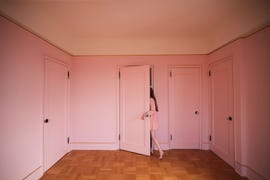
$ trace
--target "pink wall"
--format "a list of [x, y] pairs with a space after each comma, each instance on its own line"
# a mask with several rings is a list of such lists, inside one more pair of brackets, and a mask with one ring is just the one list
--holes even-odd
[[43, 154], [42, 156], [43, 140], [43, 97], [44, 57], [49, 56], [68, 62], [70, 61], [70, 57], [66, 54], [38, 38], [31, 33], [27, 32], [0, 16], [0, 82], [1, 86], [0, 91], [0, 117], [1, 121], [0, 132], [0, 140], [1, 144], [0, 153], [1, 158], [0, 165], [0, 179], [22, 179], [27, 176], [32, 172], [41, 174], [42, 170]]
[[267, 28], [253, 36], [245, 40], [243, 48], [244, 54], [245, 68], [244, 72], [246, 76], [243, 80], [245, 83], [245, 87], [243, 90], [246, 95], [246, 104], [245, 108], [246, 112], [246, 143], [247, 157], [246, 162], [249, 167], [258, 172], [267, 179], [270, 179], [270, 174], [269, 170], [270, 164], [270, 147], [269, 134], [270, 120], [269, 116], [270, 100], [270, 28]]
[[78, 57], [73, 58], [72, 65], [71, 88], [71, 141], [74, 148], [79, 149], [83, 148], [88, 149], [118, 149], [117, 143], [118, 133], [118, 128], [117, 124], [119, 119], [117, 115], [118, 109], [118, 69], [120, 66], [131, 65], [139, 65], [148, 64], [153, 66], [154, 72], [154, 80], [155, 92], [159, 103], [160, 115], [160, 127], [158, 131], [158, 137], [163, 147], [167, 149], [168, 147], [169, 134], [168, 93], [169, 66], [186, 65], [200, 65], [202, 68], [203, 89], [202, 124], [202, 144], [206, 149], [208, 145], [208, 132], [207, 109], [207, 73], [206, 56], [202, 55], [192, 55], [190, 56], [100, 56]]
[[270, 94], [269, 96], [270, 88], [269, 82], [270, 72], [270, 48], [270, 27], [269, 27], [246, 38], [234, 42], [209, 55], [209, 63], [222, 59], [229, 56], [233, 56], [234, 72], [234, 88], [235, 136], [235, 155], [236, 161], [235, 168], [239, 173], [252, 179], [269, 179], [270, 177], [269, 169], [270, 165], [269, 160], [270, 144], [268, 140], [268, 134], [270, 125], [268, 112], [270, 105]]

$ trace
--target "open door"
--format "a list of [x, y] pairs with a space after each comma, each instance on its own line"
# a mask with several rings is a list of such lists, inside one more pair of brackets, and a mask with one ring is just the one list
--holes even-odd
[[150, 122], [149, 117], [142, 121], [141, 117], [143, 113], [149, 110], [150, 92], [150, 66], [146, 65], [141, 66], [134, 66], [124, 67], [120, 68], [120, 149], [150, 156]]

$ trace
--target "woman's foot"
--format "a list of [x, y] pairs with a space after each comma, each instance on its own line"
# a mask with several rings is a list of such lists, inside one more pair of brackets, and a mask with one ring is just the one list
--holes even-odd
[[160, 153], [159, 159], [162, 159], [164, 154], [164, 152], [162, 150]]

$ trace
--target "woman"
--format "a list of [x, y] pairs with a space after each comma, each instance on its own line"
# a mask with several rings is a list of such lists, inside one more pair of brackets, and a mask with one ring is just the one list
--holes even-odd
[[[151, 116], [150, 117], [150, 130], [151, 138], [154, 143], [157, 147], [159, 151], [160, 157], [159, 155], [159, 159], [162, 159], [163, 157], [164, 152], [163, 152], [155, 135], [155, 132], [158, 128], [158, 118], [157, 120], [158, 112], [158, 107], [156, 99], [154, 93], [153, 88], [150, 88], [150, 111], [144, 113], [142, 118], [145, 119], [145, 117]], [[154, 147], [155, 146], [151, 145], [151, 152], [153, 152]]]

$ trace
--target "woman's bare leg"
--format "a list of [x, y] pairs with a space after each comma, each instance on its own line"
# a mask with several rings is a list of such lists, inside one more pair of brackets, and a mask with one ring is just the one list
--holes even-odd
[[[154, 143], [152, 137], [151, 137], [150, 142], [151, 140], [150, 147], [150, 151], [152, 155], [154, 151]], [[151, 132], [150, 131], [150, 136], [151, 136]]]
[[163, 157], [164, 152], [162, 150], [157, 139], [155, 135], [155, 130], [151, 130], [151, 137], [154, 143], [157, 147], [159, 151], [160, 155], [159, 159], [162, 159]]

